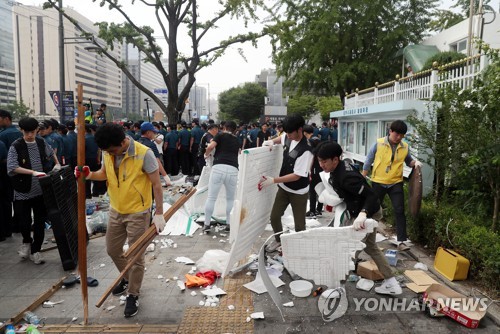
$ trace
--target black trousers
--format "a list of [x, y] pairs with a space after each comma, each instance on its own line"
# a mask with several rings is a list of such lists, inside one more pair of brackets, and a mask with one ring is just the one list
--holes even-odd
[[200, 175], [201, 173], [201, 169], [199, 168], [198, 161], [198, 156], [199, 144], [193, 143], [192, 147], [191, 148], [191, 164], [193, 168], [193, 175]]
[[318, 198], [318, 196], [315, 190], [315, 186], [321, 182], [322, 182], [320, 177], [319, 174], [313, 174], [311, 180], [309, 191], [310, 212], [311, 211], [312, 212], [316, 211], [321, 212], [323, 208], [323, 203], [317, 202]]
[[396, 223], [397, 241], [407, 241], [406, 219], [405, 215], [404, 198], [403, 182], [395, 184], [390, 187], [386, 187], [376, 182], [372, 182], [372, 189], [378, 197], [381, 204], [386, 194], [387, 194], [391, 200], [395, 217]]
[[[31, 243], [31, 254], [39, 252], [43, 243], [44, 239], [45, 222], [47, 216], [44, 201], [42, 196], [38, 196], [27, 200], [14, 200], [14, 211], [20, 225], [21, 232], [23, 237], [23, 243]], [[33, 239], [31, 236], [31, 228], [33, 224]], [[33, 211], [33, 221], [31, 214]]]
[[178, 175], [179, 171], [179, 166], [178, 162], [177, 149], [173, 148], [167, 148], [164, 155], [164, 160], [166, 168], [166, 172], [172, 176]]
[[182, 169], [182, 173], [185, 175], [189, 175], [191, 174], [191, 170], [190, 166], [191, 160], [190, 155], [189, 146], [181, 146], [179, 154], [180, 156], [180, 164]]

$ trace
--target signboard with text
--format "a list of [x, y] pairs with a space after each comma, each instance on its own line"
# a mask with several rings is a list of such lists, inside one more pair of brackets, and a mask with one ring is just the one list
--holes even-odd
[[[62, 99], [59, 91], [49, 91], [49, 95], [50, 95], [53, 102], [61, 117], [61, 122], [71, 119], [76, 118], [77, 109], [75, 109], [74, 100], [74, 91], [67, 91], [63, 92]], [[62, 113], [61, 110], [61, 104], [62, 106]]]

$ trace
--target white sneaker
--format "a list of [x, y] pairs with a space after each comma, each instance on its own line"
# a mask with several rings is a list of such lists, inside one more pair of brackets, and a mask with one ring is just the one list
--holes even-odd
[[275, 240], [272, 241], [272, 242], [265, 247], [265, 251], [270, 253], [275, 251], [279, 249], [281, 247], [281, 243]]
[[37, 265], [45, 263], [45, 262], [40, 252], [35, 253], [30, 255], [30, 260], [32, 260]]
[[402, 293], [402, 289], [399, 283], [388, 283], [387, 280], [384, 280], [381, 285], [381, 286], [375, 288], [375, 292], [379, 294], [392, 295], [399, 295]]
[[23, 243], [19, 248], [18, 253], [21, 258], [26, 259], [29, 257], [31, 248], [31, 244], [29, 243]]

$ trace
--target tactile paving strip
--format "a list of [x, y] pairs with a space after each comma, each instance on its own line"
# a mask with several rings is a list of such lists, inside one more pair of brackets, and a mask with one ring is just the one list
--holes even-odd
[[152, 333], [175, 334], [177, 333], [178, 325], [89, 325], [85, 326], [81, 325], [46, 325], [39, 330], [43, 333], [123, 333], [123, 334], [127, 333], [144, 334]]
[[234, 310], [230, 310], [225, 306], [221, 306], [215, 307], [189, 307], [185, 310], [183, 318], [178, 330], [177, 334], [194, 334], [192, 333], [203, 334], [232, 333], [237, 334], [249, 334], [254, 332], [253, 321], [246, 322], [247, 317], [253, 312], [253, 308], [250, 309], [245, 307], [236, 306]]

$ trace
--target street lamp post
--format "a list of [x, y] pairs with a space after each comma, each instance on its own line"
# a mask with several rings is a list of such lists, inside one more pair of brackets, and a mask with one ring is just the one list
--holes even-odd
[[64, 124], [65, 122], [65, 117], [63, 107], [63, 98], [65, 90], [65, 77], [64, 54], [64, 33], [63, 20], [62, 5], [62, 0], [59, 0], [58, 4], [60, 9], [59, 14], [59, 25], [58, 29], [59, 35], [59, 77], [59, 85], [60, 83], [59, 92], [59, 114], [61, 123]]

